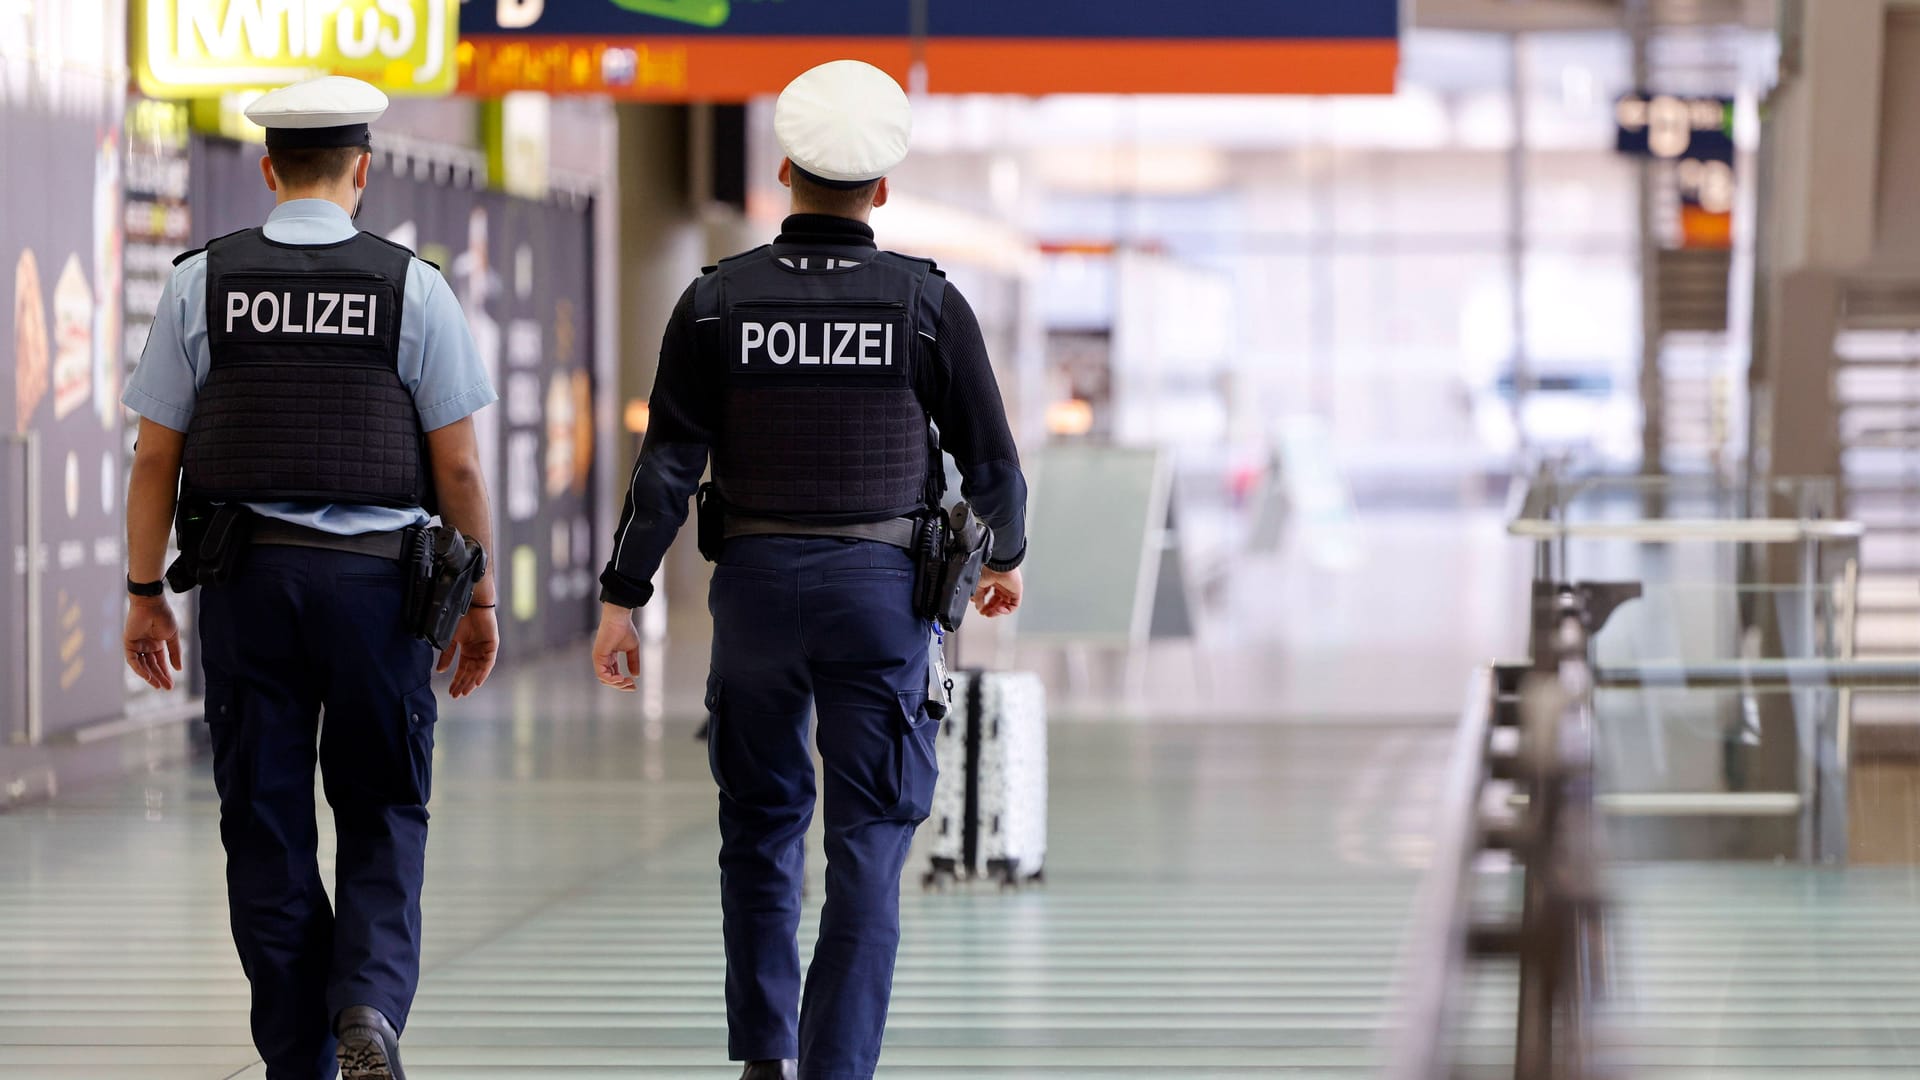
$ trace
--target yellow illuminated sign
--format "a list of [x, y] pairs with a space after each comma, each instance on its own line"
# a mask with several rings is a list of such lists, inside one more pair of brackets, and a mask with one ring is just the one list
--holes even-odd
[[195, 98], [188, 103], [191, 124], [194, 130], [243, 142], [262, 144], [265, 140], [265, 129], [245, 117], [245, 109], [266, 92], [258, 89], [225, 93], [215, 97]]
[[132, 36], [134, 65], [141, 90], [149, 96], [167, 98], [214, 96], [228, 91], [270, 88], [325, 74], [359, 77], [395, 95], [440, 95], [453, 91], [457, 76], [455, 57], [459, 0], [134, 0]]
[[131, 103], [126, 114], [125, 127], [129, 139], [145, 141], [172, 149], [185, 148], [189, 138], [189, 119], [187, 107], [176, 103], [142, 99]]

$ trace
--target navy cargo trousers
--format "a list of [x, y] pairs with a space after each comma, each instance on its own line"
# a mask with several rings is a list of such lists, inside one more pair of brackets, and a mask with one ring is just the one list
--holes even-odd
[[[711, 769], [718, 785], [730, 1056], [736, 1060], [799, 1059], [801, 1080], [868, 1080], [874, 1075], [886, 1020], [899, 937], [899, 886], [914, 831], [929, 813], [935, 779], [934, 724], [927, 714], [929, 622], [912, 614], [912, 560], [904, 550], [873, 542], [815, 538], [751, 537], [729, 540], [714, 572], [709, 600], [716, 631], [708, 693]], [[805, 837], [814, 813], [817, 780], [807, 734], [814, 712], [823, 767], [826, 887], [818, 941], [803, 990], [798, 947]]]
[[[252, 1034], [272, 1080], [328, 1080], [336, 1074], [332, 1018], [349, 1005], [372, 1005], [403, 1028], [418, 981], [423, 870], [436, 701], [431, 683], [432, 649], [401, 628], [405, 586], [399, 564], [359, 554], [256, 544], [228, 583], [203, 588], [200, 634], [207, 679], [206, 714], [213, 746], [233, 936], [252, 991]], [[316, 758], [337, 835], [336, 910], [330, 907], [318, 865], [314, 789]]]

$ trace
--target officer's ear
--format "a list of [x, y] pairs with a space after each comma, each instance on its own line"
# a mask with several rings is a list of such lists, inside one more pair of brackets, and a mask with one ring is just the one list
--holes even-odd
[[872, 204], [875, 209], [884, 206], [888, 201], [890, 193], [888, 179], [884, 177], [879, 180], [875, 189]]
[[259, 162], [267, 190], [278, 193], [278, 183], [276, 175], [273, 169], [270, 156], [263, 155]]
[[363, 190], [368, 186], [371, 166], [373, 158], [371, 153], [364, 152], [358, 157], [353, 179], [355, 190]]
[[790, 158], [783, 157], [778, 172], [778, 180], [783, 187], [792, 188], [792, 173], [793, 165]]

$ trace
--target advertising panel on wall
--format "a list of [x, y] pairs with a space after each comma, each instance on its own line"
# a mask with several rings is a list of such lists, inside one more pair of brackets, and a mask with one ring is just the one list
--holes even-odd
[[[0, 506], [38, 522], [38, 545], [29, 545], [18, 521], [0, 569], [10, 578], [0, 623], [0, 652], [34, 698], [41, 736], [53, 736], [118, 714], [123, 700], [120, 647], [124, 600], [120, 505], [124, 491], [121, 452], [121, 121], [125, 102], [124, 5], [110, 0], [20, 0], [0, 7], [0, 127], [7, 149], [0, 161], [0, 298], [0, 354], [10, 358], [9, 374], [0, 379], [0, 420], [12, 446], [0, 485]], [[12, 737], [25, 732], [26, 697], [14, 692], [0, 699], [13, 715], [0, 723]], [[37, 504], [27, 507], [21, 444], [35, 444]], [[37, 578], [38, 612], [27, 612], [28, 578]]]
[[[24, 741], [27, 736], [28, 679], [25, 635], [27, 604], [27, 537], [26, 533], [27, 457], [26, 445], [10, 427], [0, 439], [0, 642], [0, 749], [11, 743]], [[1, 401], [10, 391], [0, 390]]]
[[133, 64], [142, 92], [157, 98], [203, 97], [228, 91], [270, 88], [328, 73], [359, 77], [398, 95], [441, 95], [454, 86], [458, 0], [131, 0]]
[[975, 0], [927, 5], [924, 25], [916, 25], [915, 0], [473, 0], [461, 8], [460, 89], [491, 96], [516, 90], [608, 94], [633, 100], [738, 101], [776, 92], [799, 70], [829, 60], [852, 57], [878, 64], [906, 84], [916, 60], [924, 64], [927, 90], [939, 93], [1184, 93], [1365, 94], [1393, 92], [1397, 72], [1400, 0], [1340, 0], [1331, 4], [1266, 2], [1178, 4], [1155, 0], [1038, 4], [1025, 0]]
[[[125, 117], [123, 288], [123, 329], [121, 352], [125, 376], [130, 376], [144, 349], [165, 286], [173, 270], [173, 258], [192, 245], [187, 199], [190, 175], [188, 110], [184, 104], [151, 100], [135, 94], [130, 98]], [[197, 670], [197, 639], [193, 619], [196, 605], [177, 601], [172, 605], [181, 630], [184, 669], [191, 674]], [[164, 706], [175, 702], [178, 696], [154, 689], [123, 665], [122, 672], [128, 690], [130, 710], [146, 705]], [[122, 449], [123, 461], [130, 470], [138, 431], [138, 416], [126, 413]], [[169, 546], [168, 561], [177, 553]]]
[[[597, 619], [597, 572], [593, 559], [592, 271], [591, 204], [525, 200], [452, 183], [445, 167], [417, 169], [382, 155], [363, 204], [359, 226], [406, 245], [439, 266], [460, 302], [501, 401], [474, 417], [494, 510], [502, 644], [510, 658], [576, 642]], [[259, 147], [220, 140], [195, 139], [192, 196], [195, 242], [259, 224], [273, 207], [259, 179]]]

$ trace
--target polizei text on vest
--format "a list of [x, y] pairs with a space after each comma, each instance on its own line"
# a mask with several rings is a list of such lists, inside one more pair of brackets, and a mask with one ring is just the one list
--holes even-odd
[[378, 298], [375, 294], [346, 292], [228, 291], [225, 302], [226, 333], [248, 325], [257, 333], [307, 334], [378, 337]]
[[894, 362], [896, 324], [884, 322], [849, 322], [818, 320], [770, 322], [742, 321], [740, 328], [740, 363], [745, 366], [765, 361], [774, 365], [891, 367]]

